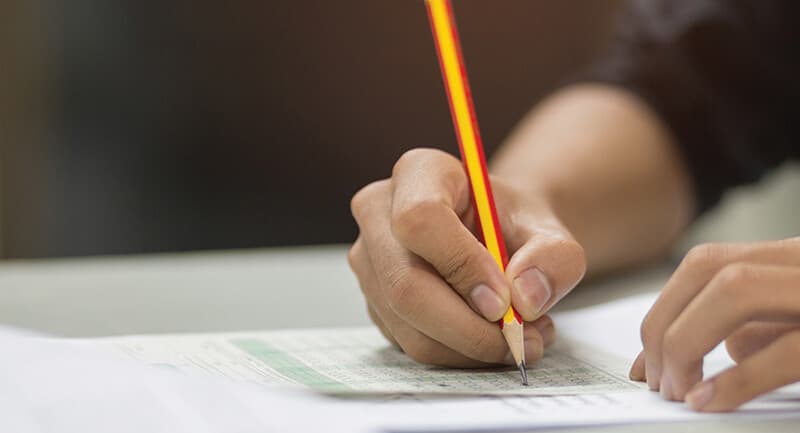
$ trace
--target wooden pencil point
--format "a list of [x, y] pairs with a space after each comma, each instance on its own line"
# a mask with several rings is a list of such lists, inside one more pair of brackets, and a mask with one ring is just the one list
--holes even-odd
[[508, 314], [501, 322], [503, 335], [508, 345], [515, 364], [520, 370], [523, 384], [527, 384], [527, 377], [525, 369], [525, 362], [524, 335], [523, 331], [524, 327], [523, 323], [517, 314]]

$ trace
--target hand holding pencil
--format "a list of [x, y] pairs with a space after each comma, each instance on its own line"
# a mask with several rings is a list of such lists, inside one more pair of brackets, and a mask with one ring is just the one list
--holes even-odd
[[492, 182], [499, 217], [511, 256], [505, 275], [478, 237], [468, 180], [461, 161], [451, 155], [435, 149], [415, 149], [405, 154], [397, 161], [391, 178], [367, 185], [354, 196], [351, 207], [361, 233], [349, 252], [348, 259], [366, 299], [370, 316], [385, 337], [418, 362], [435, 365], [470, 368], [501, 364], [513, 365], [513, 357], [497, 323], [512, 303], [524, 320], [525, 360], [530, 366], [541, 358], [545, 347], [555, 340], [555, 328], [546, 311], [569, 291], [582, 276], [584, 263], [583, 252], [552, 212], [547, 197], [518, 190], [496, 178]]
[[[350, 204], [361, 233], [349, 252], [349, 261], [367, 301], [370, 316], [386, 337], [418, 362], [442, 366], [471, 367], [514, 363], [507, 344], [496, 322], [502, 318], [514, 299], [517, 310], [527, 321], [524, 325], [526, 361], [532, 364], [542, 356], [544, 347], [553, 341], [554, 329], [551, 319], [538, 313], [539, 298], [519, 296], [513, 293], [512, 285], [478, 237], [467, 177], [461, 162], [451, 155], [435, 149], [415, 149], [405, 154], [397, 161], [391, 178], [370, 184], [356, 194]], [[525, 199], [511, 188], [495, 183], [495, 195], [501, 221], [506, 222], [529, 213], [528, 209], [545, 208], [544, 203]], [[538, 260], [558, 249], [558, 238], [545, 229], [536, 251], [525, 251], [528, 259]], [[505, 236], [512, 251], [532, 234], [533, 225], [520, 225], [509, 222], [502, 226], [518, 233]], [[528, 261], [516, 261], [513, 255], [508, 265], [510, 271], [519, 270]], [[523, 278], [531, 276], [538, 281], [538, 270], [526, 273]]]
[[[361, 233], [349, 253], [349, 260], [367, 300], [370, 316], [386, 337], [417, 361], [429, 364], [463, 367], [478, 367], [495, 364], [533, 363], [542, 356], [544, 347], [553, 341], [555, 334], [553, 323], [544, 313], [579, 281], [585, 268], [584, 252], [559, 221], [545, 195], [520, 191], [499, 181], [488, 182], [484, 163], [478, 160], [479, 177], [470, 172], [470, 166], [443, 152], [430, 149], [417, 149], [404, 154], [396, 164], [391, 178], [368, 185], [356, 194], [350, 205]], [[496, 321], [518, 324], [518, 339], [524, 337], [524, 353], [513, 353]], [[446, 86], [454, 116], [454, 122], [465, 160], [475, 157], [479, 141], [470, 143], [472, 154], [464, 145], [465, 134], [458, 123], [453, 89]], [[485, 206], [495, 202], [490, 218], [495, 231], [489, 240], [487, 234]], [[513, 254], [506, 264], [503, 241]], [[427, 5], [448, 6], [446, 1], [434, 0]], [[468, 117], [474, 122], [474, 112], [467, 106]], [[464, 93], [468, 96], [468, 87], [463, 74]], [[471, 134], [480, 140], [474, 123]], [[475, 180], [485, 182], [476, 188]]]

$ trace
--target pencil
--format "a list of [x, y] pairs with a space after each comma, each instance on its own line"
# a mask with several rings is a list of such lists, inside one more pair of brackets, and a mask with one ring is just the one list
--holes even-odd
[[[426, 0], [427, 9], [442, 74], [461, 155], [469, 181], [479, 231], [482, 241], [504, 273], [508, 261], [507, 253], [494, 201], [484, 153], [454, 18], [451, 0]], [[498, 322], [521, 375], [523, 385], [528, 385], [524, 352], [523, 320], [512, 306]]]

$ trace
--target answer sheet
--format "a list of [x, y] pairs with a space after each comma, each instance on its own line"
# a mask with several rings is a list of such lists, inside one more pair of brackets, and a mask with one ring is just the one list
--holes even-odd
[[529, 368], [529, 386], [521, 385], [518, 371], [514, 367], [473, 370], [445, 369], [418, 364], [393, 347], [373, 328], [277, 331], [253, 333], [113, 337], [95, 340], [146, 363], [240, 381], [274, 385], [298, 386], [329, 394], [403, 394], [522, 395], [561, 395], [625, 391], [642, 389], [643, 385], [628, 380], [626, 362], [594, 347], [575, 343], [567, 337], [560, 338], [557, 344], [548, 350], [545, 357]]

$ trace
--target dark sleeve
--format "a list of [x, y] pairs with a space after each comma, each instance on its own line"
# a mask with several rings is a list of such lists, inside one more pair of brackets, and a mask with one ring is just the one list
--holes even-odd
[[645, 100], [666, 124], [676, 139], [694, 183], [698, 214], [716, 205], [726, 188], [758, 180], [769, 170], [797, 153], [798, 131], [796, 109], [792, 104], [798, 97], [797, 33], [793, 29], [800, 2], [773, 0], [643, 0], [630, 2], [619, 22], [617, 34], [609, 52], [582, 78], [624, 86]]

